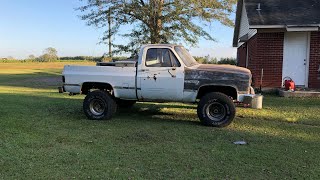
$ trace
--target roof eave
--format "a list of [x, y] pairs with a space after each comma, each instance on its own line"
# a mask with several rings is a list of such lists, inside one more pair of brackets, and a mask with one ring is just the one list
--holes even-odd
[[241, 19], [242, 9], [244, 2], [243, 4], [243, 0], [238, 0], [236, 14], [236, 18], [234, 32], [233, 43], [233, 47], [237, 47], [238, 46], [238, 42], [239, 36]]
[[249, 28], [252, 29], [278, 29], [285, 28], [283, 29], [290, 28], [305, 28], [320, 27], [320, 24], [306, 24], [304, 25], [250, 25]]
[[250, 25], [249, 28], [252, 29], [278, 29], [285, 28], [288, 26], [284, 25]]

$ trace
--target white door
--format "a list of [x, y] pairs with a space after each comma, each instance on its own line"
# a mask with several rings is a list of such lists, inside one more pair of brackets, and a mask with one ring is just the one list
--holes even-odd
[[141, 65], [141, 68], [137, 75], [138, 85], [138, 99], [146, 101], [181, 101], [183, 97], [184, 79], [184, 69], [174, 54], [170, 49], [166, 48], [151, 48], [147, 50], [145, 61], [145, 64]]
[[309, 33], [305, 32], [286, 32], [285, 35], [284, 43], [283, 68], [282, 78], [288, 77], [292, 78], [296, 85], [299, 86], [303, 86], [307, 87], [308, 85], [308, 72], [309, 48]]

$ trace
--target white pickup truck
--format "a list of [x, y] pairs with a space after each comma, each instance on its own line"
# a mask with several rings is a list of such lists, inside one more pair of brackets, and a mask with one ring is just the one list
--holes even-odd
[[247, 69], [229, 65], [205, 65], [197, 63], [195, 60], [183, 46], [177, 45], [158, 44], [156, 45], [146, 45], [141, 48], [138, 58], [134, 60], [105, 63], [98, 63], [97, 66], [72, 66], [68, 65], [64, 67], [62, 80], [64, 84], [60, 88], [60, 92], [68, 92], [71, 94], [86, 94], [83, 104], [83, 109], [85, 114], [89, 119], [96, 120], [110, 119], [116, 111], [117, 107], [130, 107], [137, 101], [143, 102], [147, 101], [158, 102], [173, 102], [198, 103], [197, 113], [200, 120], [204, 125], [218, 127], [223, 127], [229, 125], [235, 117], [235, 101], [242, 102], [244, 94], [254, 94], [251, 84], [252, 73]]

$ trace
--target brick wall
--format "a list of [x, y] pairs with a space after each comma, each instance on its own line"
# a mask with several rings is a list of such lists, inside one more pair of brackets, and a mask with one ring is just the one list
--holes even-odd
[[257, 33], [248, 43], [249, 53], [249, 58], [248, 67], [251, 71], [253, 75], [254, 83], [255, 87], [260, 87], [261, 81], [261, 71], [263, 68], [264, 74], [262, 83], [262, 87], [281, 87], [282, 79], [283, 54], [284, 37], [284, 33]]
[[237, 55], [237, 65], [241, 67], [246, 67], [246, 61], [247, 47], [247, 43], [244, 44], [238, 48]]
[[259, 68], [259, 62], [256, 61], [257, 42], [257, 41], [257, 35], [253, 36], [248, 42], [247, 49], [248, 47], [248, 63], [247, 68], [251, 70], [253, 77], [253, 85], [254, 87], [258, 87], [257, 84], [257, 77], [255, 77], [259, 74], [257, 72]]
[[309, 73], [309, 87], [312, 88], [320, 88], [320, 75], [318, 71], [320, 64], [320, 32], [313, 32], [311, 33], [310, 50], [310, 54]]

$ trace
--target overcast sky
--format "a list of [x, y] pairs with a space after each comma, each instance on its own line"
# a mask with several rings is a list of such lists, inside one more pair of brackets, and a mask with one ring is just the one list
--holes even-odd
[[[92, 27], [86, 26], [85, 22], [79, 19], [80, 12], [73, 10], [84, 3], [78, 0], [56, 0], [52, 1], [46, 0], [0, 0], [0, 58], [3, 57], [13, 56], [15, 58], [22, 59], [27, 57], [32, 54], [36, 56], [41, 55], [44, 49], [48, 47], [53, 47], [57, 49], [59, 56], [75, 56], [79, 55], [92, 56], [100, 56], [109, 50], [105, 45], [99, 45], [98, 42], [102, 35], [103, 31]], [[218, 41], [214, 42], [201, 40], [197, 48], [187, 47], [194, 56], [204, 56], [208, 55], [219, 58], [224, 57], [236, 57], [236, 49], [232, 47], [233, 28], [227, 27], [215, 22], [204, 28]], [[114, 37], [115, 42], [126, 42], [126, 39], [121, 37]]]

